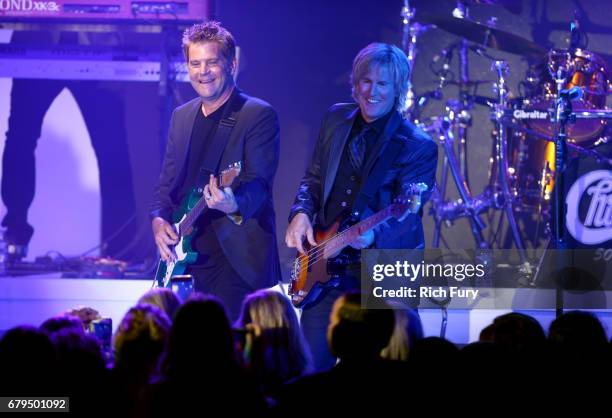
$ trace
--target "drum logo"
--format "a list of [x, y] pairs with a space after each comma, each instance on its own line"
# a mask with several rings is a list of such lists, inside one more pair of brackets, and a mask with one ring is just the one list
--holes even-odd
[[[566, 226], [571, 235], [579, 242], [590, 245], [599, 244], [612, 239], [612, 170], [596, 170], [579, 177], [570, 188], [566, 198], [567, 209], [566, 218]], [[580, 210], [581, 206], [587, 210]]]
[[513, 117], [517, 119], [522, 119], [545, 120], [549, 118], [548, 112], [538, 110], [534, 110], [526, 111], [522, 109], [516, 109], [513, 113]]
[[23, 0], [0, 0], [0, 11], [19, 12], [30, 12], [34, 11], [39, 12], [59, 12], [60, 8], [56, 1], [45, 1]]

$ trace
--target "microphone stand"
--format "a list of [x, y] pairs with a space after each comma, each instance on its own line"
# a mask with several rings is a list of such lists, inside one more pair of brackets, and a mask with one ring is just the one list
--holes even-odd
[[[559, 272], [568, 264], [564, 253], [560, 257], [559, 251], [563, 251], [567, 249], [567, 242], [565, 236], [565, 213], [564, 190], [564, 180], [563, 175], [566, 163], [567, 147], [567, 136], [566, 129], [568, 123], [574, 123], [576, 118], [572, 111], [571, 99], [570, 95], [563, 95], [561, 87], [565, 81], [561, 69], [559, 69], [556, 80], [558, 87], [557, 92], [557, 98], [555, 108], [555, 121], [559, 126], [555, 140], [555, 192], [553, 196], [553, 205], [555, 216], [553, 221], [554, 229], [554, 247], [557, 251], [556, 259]], [[555, 304], [557, 317], [563, 314], [564, 299], [563, 301], [562, 279], [556, 286]], [[561, 275], [557, 276], [561, 279]]]

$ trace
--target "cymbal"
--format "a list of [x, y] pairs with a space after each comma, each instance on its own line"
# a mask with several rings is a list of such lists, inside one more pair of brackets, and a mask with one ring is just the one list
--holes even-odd
[[441, 16], [417, 11], [416, 20], [422, 23], [434, 24], [439, 28], [448, 32], [459, 36], [483, 46], [515, 54], [524, 56], [530, 59], [540, 59], [547, 53], [546, 49], [535, 43], [519, 36], [466, 18], [458, 18], [451, 16]]

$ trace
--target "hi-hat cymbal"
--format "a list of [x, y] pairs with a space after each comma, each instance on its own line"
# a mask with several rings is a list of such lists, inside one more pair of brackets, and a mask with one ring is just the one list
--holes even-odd
[[441, 29], [469, 40], [483, 46], [492, 48], [507, 52], [524, 56], [530, 59], [541, 59], [547, 52], [547, 50], [535, 43], [514, 34], [465, 18], [458, 18], [451, 16], [439, 16], [424, 12], [417, 12], [416, 20], [422, 23], [434, 24]]

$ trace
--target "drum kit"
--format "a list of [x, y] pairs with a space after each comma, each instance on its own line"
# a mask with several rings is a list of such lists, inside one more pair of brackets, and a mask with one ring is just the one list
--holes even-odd
[[[577, 20], [570, 25], [571, 40], [569, 48], [547, 50], [535, 43], [499, 29], [490, 23], [485, 24], [470, 19], [468, 2], [460, 1], [451, 16], [417, 13], [405, 0], [403, 11], [403, 45], [413, 69], [420, 35], [429, 30], [442, 30], [462, 37], [459, 41], [448, 46], [434, 57], [437, 89], [417, 95], [411, 86], [408, 95], [409, 108], [406, 115], [439, 142], [443, 151], [443, 165], [436, 189], [433, 194], [430, 212], [435, 222], [432, 244], [435, 248], [440, 246], [442, 226], [451, 226], [456, 219], [465, 218], [469, 221], [472, 234], [478, 248], [504, 248], [510, 242], [502, 243], [498, 233], [506, 221], [508, 234], [524, 262], [529, 245], [534, 248], [554, 239], [555, 209], [559, 198], [553, 191], [568, 157], [590, 156], [610, 165], [611, 159], [600, 150], [609, 139], [608, 119], [612, 118], [612, 110], [606, 109], [606, 99], [610, 91], [610, 73], [604, 60], [595, 53], [580, 48]], [[467, 131], [471, 123], [470, 111], [476, 104], [489, 107], [492, 124], [492, 142], [488, 184], [479, 195], [470, 189], [467, 165]], [[510, 70], [507, 61], [491, 56], [490, 50], [498, 50], [522, 56], [531, 64], [521, 85], [521, 97], [511, 99], [507, 79]], [[459, 95], [446, 100], [445, 114], [427, 118], [421, 117], [429, 100], [444, 100], [442, 88], [451, 83], [459, 84]], [[491, 80], [470, 80], [468, 76], [468, 53], [474, 53], [491, 61]], [[492, 82], [494, 94], [492, 98], [474, 95], [472, 86]], [[459, 57], [460, 76], [458, 81], [449, 80], [451, 59], [456, 53]], [[527, 217], [533, 221], [528, 231], [540, 236], [537, 240], [529, 239], [526, 246], [525, 232], [518, 227]], [[447, 199], [446, 192], [449, 181], [453, 181], [459, 196], [457, 200]], [[499, 211], [496, 228], [490, 228], [486, 237], [485, 231], [494, 211]]]

